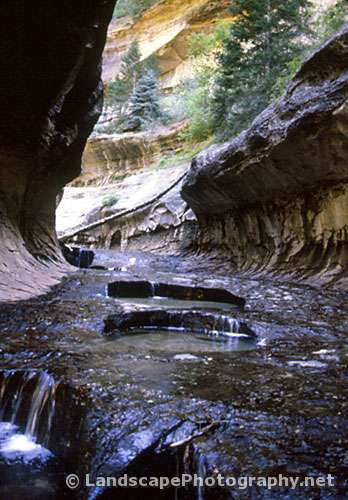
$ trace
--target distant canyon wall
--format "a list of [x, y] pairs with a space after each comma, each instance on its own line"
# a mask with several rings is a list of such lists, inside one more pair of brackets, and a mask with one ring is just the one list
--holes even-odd
[[231, 17], [226, 10], [230, 4], [230, 0], [163, 0], [156, 3], [149, 9], [144, 12], [136, 19], [129, 17], [114, 20], [110, 27], [107, 44], [105, 50], [103, 68], [103, 77], [105, 81], [112, 81], [119, 72], [122, 55], [127, 51], [136, 39], [139, 43], [142, 59], [145, 60], [154, 55], [158, 63], [161, 83], [163, 88], [173, 88], [182, 80], [193, 74], [188, 58], [188, 37], [193, 33], [209, 30], [220, 19], [227, 19]]
[[179, 137], [185, 126], [185, 123], [179, 123], [168, 127], [157, 127], [147, 132], [130, 132], [122, 134], [100, 135], [89, 139], [84, 152], [82, 162], [82, 175], [71, 184], [74, 186], [79, 186], [98, 185], [111, 183], [120, 178], [124, 177], [151, 165], [166, 155], [173, 154], [182, 149], [182, 142]]
[[191, 242], [195, 237], [197, 228], [196, 219], [193, 213], [182, 199], [180, 195], [181, 183], [170, 192], [155, 202], [141, 209], [135, 210], [128, 215], [108, 222], [97, 227], [92, 230], [88, 230], [69, 240], [69, 244], [81, 245], [92, 248], [104, 248], [114, 250], [152, 252], [156, 254], [171, 255], [181, 255], [190, 253]]
[[[63, 241], [70, 244], [87, 246], [93, 248], [103, 248], [126, 251], [130, 250], [147, 251], [163, 254], [181, 254], [188, 251], [196, 229], [196, 219], [191, 209], [189, 209], [180, 194], [183, 179], [189, 165], [188, 161], [181, 164], [163, 169], [148, 169], [114, 184], [97, 187], [82, 188], [70, 187], [65, 190], [63, 199], [58, 209], [58, 234]], [[105, 199], [112, 202], [105, 205]]]

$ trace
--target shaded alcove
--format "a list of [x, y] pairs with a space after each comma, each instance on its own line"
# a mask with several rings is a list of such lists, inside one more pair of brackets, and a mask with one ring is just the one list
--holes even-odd
[[22, 299], [45, 292], [69, 270], [61, 254], [56, 235], [55, 226], [56, 198], [62, 187], [79, 175], [81, 167], [81, 157], [85, 144], [102, 109], [103, 91], [100, 62], [105, 42], [107, 29], [115, 4], [115, 0], [73, 1], [64, 0], [47, 4], [45, 0], [38, 0], [29, 3], [16, 0], [6, 1], [0, 20], [0, 28], [5, 41], [0, 48], [0, 69], [2, 77], [0, 89], [0, 156], [1, 160], [0, 179], [0, 238], [2, 243], [0, 251], [0, 301]]
[[122, 238], [122, 234], [120, 230], [114, 232], [111, 238], [110, 245], [110, 249], [117, 250], [121, 249]]

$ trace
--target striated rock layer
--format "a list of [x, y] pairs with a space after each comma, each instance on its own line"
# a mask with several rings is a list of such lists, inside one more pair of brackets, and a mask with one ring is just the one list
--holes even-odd
[[182, 149], [182, 143], [180, 142], [179, 135], [186, 125], [185, 121], [169, 127], [162, 127], [146, 132], [140, 132], [136, 133], [132, 132], [122, 134], [102, 135], [90, 138], [85, 149], [82, 160], [82, 174], [74, 181], [73, 186], [82, 186], [106, 184], [113, 181], [117, 178], [124, 177], [144, 168], [157, 161], [163, 156], [168, 154], [172, 154]]
[[59, 2], [10, 0], [5, 2], [0, 21], [3, 42], [0, 48], [0, 68], [1, 74], [0, 97], [0, 241], [0, 301], [24, 298], [47, 290], [68, 269], [59, 252], [55, 230], [55, 200], [60, 188], [80, 174], [81, 156], [87, 139], [100, 113], [102, 105], [101, 60], [107, 29], [115, 4], [115, 0], [63, 0]]
[[303, 64], [282, 98], [263, 112], [253, 123], [249, 129], [228, 143], [211, 147], [194, 158], [181, 194], [198, 216], [200, 229], [196, 244], [199, 249], [225, 257], [229, 263], [244, 271], [274, 272], [278, 274], [295, 275], [325, 283], [335, 279], [345, 283], [345, 268], [348, 258], [347, 242], [348, 220], [348, 24], [340, 32], [320, 48]]
[[[65, 189], [62, 201], [57, 211], [58, 217], [57, 223], [58, 235], [62, 242], [98, 248], [105, 248], [126, 251], [147, 251], [159, 254], [181, 254], [187, 250], [193, 238], [196, 227], [196, 219], [192, 211], [188, 207], [180, 195], [183, 177], [189, 165], [183, 163], [176, 166], [156, 170], [150, 169], [136, 175], [128, 177], [121, 182], [106, 186], [81, 188], [69, 187]], [[105, 200], [110, 202], [105, 205]]]
[[163, 0], [156, 3], [135, 20], [130, 17], [115, 20], [110, 26], [103, 67], [103, 75], [105, 81], [113, 80], [119, 71], [122, 56], [136, 39], [139, 43], [143, 61], [154, 55], [158, 62], [161, 83], [164, 88], [171, 88], [175, 86], [183, 79], [193, 73], [188, 60], [188, 38], [193, 33], [208, 30], [220, 19], [228, 19], [232, 17], [226, 12], [230, 4], [230, 0]]

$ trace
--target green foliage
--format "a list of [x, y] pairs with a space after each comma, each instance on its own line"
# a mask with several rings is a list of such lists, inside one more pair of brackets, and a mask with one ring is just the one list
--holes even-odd
[[126, 16], [130, 16], [134, 18], [140, 15], [144, 11], [151, 7], [158, 0], [118, 0], [115, 9], [114, 13], [113, 18], [120, 18]]
[[163, 123], [166, 125], [180, 122], [185, 120], [188, 116], [187, 111], [187, 106], [183, 94], [184, 84], [177, 87], [170, 93], [166, 95], [162, 95], [161, 100], [161, 108], [163, 115]]
[[130, 95], [134, 88], [142, 70], [140, 61], [141, 55], [138, 42], [134, 41], [127, 52], [122, 57], [119, 75], [114, 81], [109, 84], [105, 94], [105, 105], [112, 108], [120, 114], [127, 105]]
[[319, 14], [318, 19], [316, 23], [315, 30], [317, 37], [318, 41], [320, 42], [331, 36], [333, 34], [343, 25], [345, 18], [347, 14], [347, 0], [339, 0]]
[[192, 143], [195, 143], [203, 141], [209, 138], [214, 133], [214, 116], [211, 109], [211, 97], [210, 86], [211, 82], [209, 77], [205, 78], [204, 72], [200, 74], [196, 80], [186, 87], [182, 92], [182, 96], [185, 102], [186, 108], [186, 112], [189, 117], [189, 123], [185, 130], [180, 134], [180, 138], [185, 141]]
[[231, 14], [236, 17], [231, 26], [228, 38], [224, 43], [223, 51], [219, 57], [219, 75], [216, 81], [216, 88], [214, 94], [214, 107], [215, 125], [222, 136], [238, 133], [247, 126], [271, 101], [274, 93], [273, 89], [283, 74], [284, 70], [294, 59], [300, 55], [303, 49], [301, 38], [308, 30], [306, 26], [309, 13], [309, 2], [305, 0], [293, 0], [289, 3], [282, 0], [234, 0], [231, 9]]
[[110, 207], [116, 205], [120, 199], [118, 195], [114, 194], [112, 194], [104, 197], [102, 201], [102, 206], [105, 207]]
[[120, 133], [130, 128], [134, 130], [141, 128], [147, 121], [154, 121], [161, 116], [159, 108], [159, 99], [156, 74], [157, 68], [157, 64], [155, 59], [150, 57], [146, 62], [141, 62], [141, 55], [138, 42], [134, 41], [121, 60], [120, 71], [116, 79], [108, 85], [105, 95], [105, 104], [107, 108], [112, 110], [113, 115], [117, 117], [105, 125], [99, 125], [97, 129], [99, 133]]
[[310, 54], [325, 40], [331, 36], [343, 25], [347, 11], [347, 5], [346, 0], [338, 0], [336, 3], [318, 13], [314, 11], [313, 16], [315, 19], [312, 26], [311, 33], [311, 37], [301, 53], [293, 58], [283, 69], [272, 90], [272, 96], [274, 99], [279, 97], [284, 91], [288, 83], [295, 75], [299, 67]]
[[95, 128], [95, 134], [98, 135], [103, 134], [110, 135], [119, 133], [119, 123], [114, 121], [109, 121], [111, 122], [100, 124], [98, 122]]
[[183, 86], [179, 98], [185, 102], [186, 115], [189, 117], [189, 123], [185, 131], [181, 133], [181, 138], [186, 141], [192, 143], [197, 143], [206, 140], [213, 134], [215, 122], [213, 112], [211, 108], [212, 94], [217, 69], [216, 58], [223, 45], [229, 32], [230, 22], [222, 21], [216, 25], [215, 29], [207, 33], [195, 33], [189, 37], [189, 50], [195, 75], [194, 79]]
[[189, 54], [194, 60], [197, 65], [197, 59], [202, 58], [205, 63], [207, 63], [207, 58], [217, 53], [229, 36], [231, 21], [224, 20], [219, 22], [218, 22], [213, 30], [209, 32], [200, 32], [191, 34], [188, 39], [189, 45]]
[[178, 165], [182, 163], [190, 162], [195, 155], [199, 153], [202, 149], [208, 145], [208, 143], [203, 144], [190, 145], [188, 143], [183, 150], [162, 157], [159, 161], [155, 162], [152, 166], [153, 169], [163, 169], [172, 167]]
[[157, 80], [155, 74], [151, 69], [140, 77], [130, 97], [129, 104], [130, 110], [127, 127], [133, 130], [142, 129], [150, 123], [157, 122], [161, 115], [160, 102]]
[[110, 181], [113, 183], [119, 183], [123, 181], [127, 176], [126, 174], [114, 174], [110, 177]]
[[272, 88], [271, 100], [275, 100], [283, 94], [289, 82], [295, 75], [300, 65], [301, 65], [305, 58], [307, 51], [304, 50], [302, 53], [294, 57], [283, 69], [280, 73]]
[[124, 81], [129, 81], [134, 84], [140, 72], [140, 66], [141, 54], [138, 41], [136, 39], [131, 45], [129, 49], [122, 58], [119, 75], [119, 78]]

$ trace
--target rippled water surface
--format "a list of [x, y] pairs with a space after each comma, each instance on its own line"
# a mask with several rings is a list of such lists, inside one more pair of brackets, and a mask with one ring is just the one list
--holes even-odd
[[222, 353], [232, 351], [242, 351], [252, 349], [256, 347], [256, 339], [247, 339], [237, 334], [230, 334], [228, 336], [199, 335], [176, 331], [149, 331], [145, 333], [140, 331], [136, 331], [122, 336], [114, 341], [116, 346], [110, 345], [110, 349], [117, 348], [117, 346], [127, 347], [131, 349], [136, 349], [139, 353], [144, 352], [164, 353], [173, 354], [187, 353], [198, 354], [207, 354], [213, 352], [218, 352]]
[[[253, 279], [228, 273], [211, 261], [203, 265], [200, 259], [157, 258], [138, 254], [110, 253], [103, 254], [99, 262], [107, 267], [124, 268], [128, 271], [84, 271], [73, 275], [46, 297], [18, 304], [0, 306], [0, 369], [42, 369], [70, 383], [89, 399], [83, 407], [89, 416], [88, 442], [97, 446], [87, 467], [101, 467], [108, 461], [126, 464], [145, 453], [147, 465], [153, 464], [152, 474], [159, 473], [161, 461], [156, 461], [150, 451], [160, 437], [176, 424], [181, 431], [170, 439], [179, 441], [198, 431], [191, 427], [216, 423], [219, 427], [191, 443], [198, 462], [209, 475], [217, 470], [226, 475], [268, 475], [280, 472], [284, 475], [317, 475], [331, 473], [336, 477], [334, 490], [278, 491], [248, 490], [247, 498], [304, 500], [308, 498], [339, 499], [347, 497], [348, 387], [347, 292], [261, 278]], [[227, 338], [189, 334], [178, 331], [124, 331], [110, 339], [104, 337], [104, 320], [126, 308], [161, 307], [179, 309], [182, 301], [163, 301], [158, 299], [118, 300], [105, 296], [107, 282], [128, 278], [225, 288], [247, 300], [243, 313], [223, 304], [198, 304], [203, 310], [220, 311], [246, 323], [257, 335], [257, 340], [247, 340], [242, 337]], [[0, 498], [56, 498], [46, 480], [44, 493], [18, 497], [12, 496], [18, 489], [17, 470], [13, 469], [0, 487]], [[12, 442], [7, 439], [24, 432], [13, 428], [0, 444], [3, 450], [18, 446], [37, 446], [16, 438]], [[245, 493], [234, 492], [235, 498], [246, 498]], [[196, 309], [197, 303], [186, 303], [184, 307]]]

